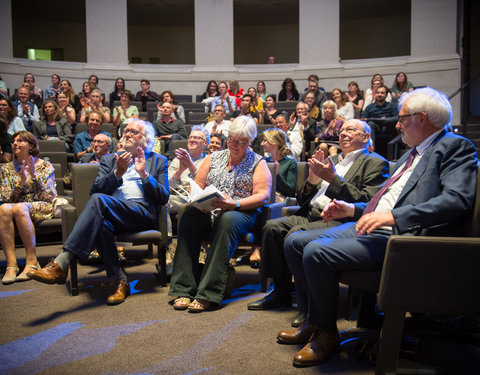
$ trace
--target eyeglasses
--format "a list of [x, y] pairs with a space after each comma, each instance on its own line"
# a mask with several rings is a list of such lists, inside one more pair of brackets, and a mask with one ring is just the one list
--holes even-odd
[[356, 132], [356, 131], [360, 131], [360, 132], [364, 133], [363, 131], [354, 127], [349, 127], [345, 128], [341, 128], [339, 132], [340, 133], [341, 133], [345, 132], [350, 134]]
[[134, 136], [135, 136], [141, 133], [140, 131], [133, 129], [125, 129], [123, 132], [123, 134], [130, 134]]
[[417, 113], [402, 115], [398, 115], [398, 122], [403, 123], [407, 117], [411, 117], [419, 114], [422, 112], [415, 112]]
[[243, 146], [247, 144], [248, 142], [243, 141], [239, 140], [237, 140], [234, 138], [230, 136], [227, 138], [227, 142], [236, 144], [238, 146]]
[[205, 138], [197, 136], [189, 136], [188, 139], [188, 141], [202, 141], [206, 142]]

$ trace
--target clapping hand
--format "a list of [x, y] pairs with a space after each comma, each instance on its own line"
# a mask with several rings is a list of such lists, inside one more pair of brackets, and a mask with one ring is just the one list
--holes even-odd
[[332, 182], [336, 175], [336, 170], [331, 157], [328, 157], [326, 163], [324, 163], [324, 154], [322, 150], [317, 150], [313, 157], [308, 160], [309, 172], [309, 177], [312, 173], [315, 175], [330, 183]]
[[118, 178], [121, 178], [126, 172], [132, 160], [132, 154], [129, 152], [123, 152], [121, 155], [117, 154], [115, 154], [116, 161], [117, 163], [116, 167], [115, 174]]
[[29, 158], [25, 160], [23, 160], [22, 165], [20, 172], [20, 185], [24, 185], [29, 175], [31, 179], [36, 179], [37, 175], [35, 169], [35, 165], [33, 156], [29, 156]]
[[143, 148], [139, 146], [137, 148], [137, 155], [134, 159], [135, 169], [142, 179], [144, 179], [147, 175], [145, 168], [146, 161], [145, 160], [145, 153]]

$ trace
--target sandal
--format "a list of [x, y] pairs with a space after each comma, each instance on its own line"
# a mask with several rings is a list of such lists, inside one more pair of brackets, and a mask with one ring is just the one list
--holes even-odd
[[194, 299], [194, 300], [188, 307], [188, 311], [194, 313], [198, 313], [206, 311], [211, 307], [211, 302], [206, 300], [198, 299]]
[[187, 297], [179, 297], [174, 300], [173, 306], [175, 310], [185, 310], [188, 308], [191, 303], [191, 299]]
[[[21, 282], [31, 280], [31, 279], [28, 275], [27, 277], [27, 272], [29, 272], [32, 270], [39, 270], [41, 267], [38, 261], [36, 265], [30, 264], [26, 264], [22, 272], [16, 277], [16, 281], [19, 282]], [[27, 267], [31, 269], [29, 271], [27, 268]]]
[[[16, 266], [7, 266], [5, 274], [3, 278], [2, 277], [2, 282], [4, 285], [8, 285], [14, 283], [16, 280], [16, 276], [19, 271], [18, 265], [14, 265]], [[6, 276], [7, 271], [11, 269], [13, 269], [16, 271], [14, 275], [8, 276]]]

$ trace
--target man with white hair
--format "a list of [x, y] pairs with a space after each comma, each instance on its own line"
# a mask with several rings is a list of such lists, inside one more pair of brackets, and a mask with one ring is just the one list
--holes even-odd
[[98, 175], [90, 191], [91, 196], [64, 245], [62, 253], [40, 270], [29, 273], [29, 277], [48, 284], [64, 284], [67, 277], [69, 264], [75, 255], [85, 261], [93, 248], [97, 249], [105, 265], [108, 277], [114, 277], [116, 281], [115, 291], [107, 298], [107, 304], [114, 305], [124, 301], [130, 290], [127, 277], [120, 264], [114, 238], [116, 233], [142, 231], [156, 228], [157, 221], [157, 206], [166, 204], [169, 198], [167, 174], [167, 160], [164, 156], [151, 152], [153, 146], [154, 134], [153, 126], [148, 122], [136, 119], [127, 125], [123, 134], [123, 143], [124, 151], [103, 156], [101, 160]]
[[324, 362], [339, 350], [339, 333], [336, 326], [338, 302], [338, 276], [340, 271], [355, 270], [378, 270], [382, 268], [386, 248], [390, 235], [460, 235], [465, 221], [471, 211], [475, 200], [477, 165], [478, 161], [476, 149], [470, 141], [447, 130], [452, 117], [452, 108], [447, 96], [429, 87], [410, 92], [401, 97], [399, 104], [400, 109], [396, 127], [401, 133], [402, 139], [411, 149], [400, 158], [386, 183], [372, 198], [369, 203], [349, 203], [342, 201], [333, 201], [323, 210], [322, 217], [326, 221], [348, 218], [352, 221], [330, 229], [320, 230], [314, 240], [304, 241], [294, 233], [285, 239], [284, 253], [295, 280], [299, 310], [307, 312], [307, 322], [299, 328], [279, 332], [276, 339], [281, 343], [306, 345], [294, 356], [293, 365], [300, 367], [312, 366]]

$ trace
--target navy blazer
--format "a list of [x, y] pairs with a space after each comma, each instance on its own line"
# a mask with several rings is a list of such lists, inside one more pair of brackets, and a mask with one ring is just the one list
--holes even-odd
[[[145, 200], [148, 205], [148, 210], [152, 219], [157, 223], [157, 206], [166, 204], [169, 198], [168, 173], [168, 165], [167, 158], [156, 153], [145, 153], [146, 161], [146, 170], [148, 177], [142, 181]], [[97, 177], [90, 190], [90, 194], [97, 193], [102, 193], [110, 195], [123, 183], [123, 178], [118, 179], [114, 173], [116, 166], [116, 162], [115, 153], [105, 155], [101, 158]]]
[[[435, 139], [419, 161], [403, 189], [392, 211], [396, 224], [393, 229], [393, 234], [432, 235], [459, 235], [463, 233], [464, 220], [473, 208], [475, 198], [476, 186], [477, 163], [478, 159], [476, 149], [472, 143], [467, 139], [444, 130]], [[403, 155], [397, 163], [391, 174], [393, 175], [398, 168], [402, 167], [411, 151]], [[363, 210], [366, 204], [356, 203], [356, 219]]]

